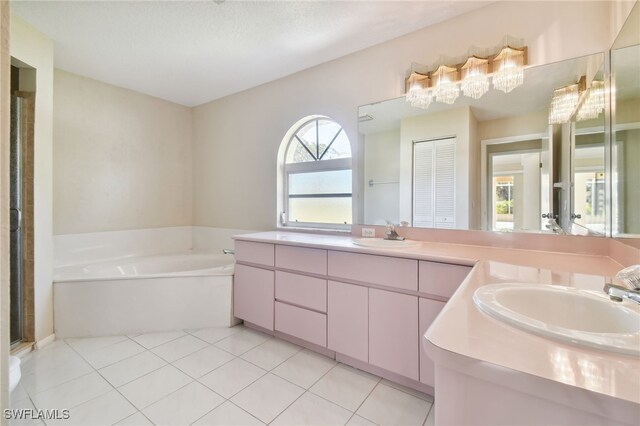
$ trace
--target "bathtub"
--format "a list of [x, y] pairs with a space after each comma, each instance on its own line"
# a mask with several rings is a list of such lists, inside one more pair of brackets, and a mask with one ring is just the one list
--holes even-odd
[[130, 257], [82, 265], [70, 265], [57, 267], [54, 272], [54, 329], [58, 338], [132, 334], [171, 330], [216, 327], [228, 327], [235, 324], [232, 311], [232, 286], [234, 259], [228, 255], [187, 252], [183, 253]]

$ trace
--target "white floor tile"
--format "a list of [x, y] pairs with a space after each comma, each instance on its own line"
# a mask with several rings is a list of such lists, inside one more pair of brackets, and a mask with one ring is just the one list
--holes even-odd
[[394, 388], [410, 394], [426, 401], [433, 402], [433, 397], [424, 393], [386, 379], [381, 379], [381, 383]]
[[70, 347], [63, 341], [56, 341], [46, 347], [32, 352], [21, 359], [21, 371], [23, 376], [38, 372], [44, 372], [55, 368], [72, 360], [82, 360], [82, 358]]
[[87, 362], [97, 369], [102, 368], [142, 352], [145, 350], [142, 346], [129, 339], [127, 339], [120, 342], [92, 352], [83, 355]]
[[158, 346], [151, 350], [153, 352], [168, 362], [172, 362], [192, 353], [204, 348], [209, 345], [207, 343], [197, 338], [190, 335], [187, 335]]
[[65, 339], [66, 343], [77, 352], [83, 355], [98, 350], [127, 339], [127, 336], [107, 336], [105, 337], [72, 338]]
[[145, 375], [166, 365], [166, 362], [151, 352], [146, 351], [103, 368], [98, 372], [109, 381], [114, 387], [118, 387]]
[[35, 394], [32, 398], [35, 405], [38, 409], [70, 409], [78, 405], [104, 394], [113, 389], [97, 372], [93, 372], [43, 392]]
[[244, 330], [244, 326], [236, 326], [234, 327], [223, 327], [209, 328], [193, 330], [187, 330], [187, 332], [207, 342], [212, 344], [217, 342], [225, 338], [238, 333]]
[[278, 339], [270, 339], [265, 342], [243, 354], [241, 357], [246, 360], [266, 370], [271, 370], [286, 360], [299, 351], [301, 347], [291, 343]]
[[195, 426], [254, 426], [265, 425], [260, 421], [251, 415], [229, 401], [228, 400], [194, 423], [192, 424]]
[[220, 341], [215, 344], [219, 348], [238, 356], [271, 338], [269, 335], [245, 328], [242, 332], [235, 334]]
[[41, 369], [39, 366], [36, 371], [22, 376], [21, 382], [27, 392], [32, 395], [52, 388], [87, 374], [93, 371], [92, 367], [80, 357], [71, 356], [68, 362], [51, 367], [47, 369]]
[[435, 426], [435, 407], [433, 404], [429, 412], [425, 421], [424, 426]]
[[140, 412], [136, 412], [136, 413], [117, 423], [116, 426], [153, 426], [153, 423], [149, 420]]
[[119, 391], [131, 402], [139, 409], [142, 409], [166, 396], [191, 382], [191, 378], [171, 365], [168, 365], [157, 370], [120, 387]]
[[276, 417], [303, 393], [304, 389], [293, 384], [279, 377], [269, 373], [258, 380], [233, 397], [232, 402], [259, 419], [265, 423], [269, 423]]
[[264, 375], [266, 371], [239, 358], [236, 358], [204, 376], [198, 380], [214, 391], [226, 398], [231, 397]]
[[198, 378], [221, 366], [235, 358], [232, 354], [212, 346], [209, 346], [191, 354], [174, 362], [173, 365], [194, 378]]
[[176, 339], [185, 335], [185, 332], [178, 330], [180, 331], [175, 331], [154, 333], [150, 333], [142, 334], [132, 337], [136, 342], [148, 349], [150, 349]]
[[[29, 426], [42, 425], [43, 423], [38, 419], [29, 418], [26, 413], [17, 413], [16, 416], [9, 420], [8, 423], [11, 426]], [[36, 409], [33, 404], [29, 398], [24, 398], [10, 405], [11, 410], [34, 410]], [[5, 413], [0, 413], [4, 419]]]
[[29, 397], [29, 396], [22, 383], [18, 383], [18, 384], [10, 394], [10, 403], [13, 408], [13, 405]]
[[353, 415], [353, 416], [347, 423], [347, 425], [354, 426], [377, 426], [376, 423], [357, 415]]
[[358, 410], [357, 414], [374, 422], [380, 425], [420, 425], [424, 422], [431, 407], [432, 403], [416, 397], [381, 383], [374, 390]]
[[307, 389], [312, 385], [332, 368], [336, 365], [335, 360], [305, 349], [299, 352], [274, 369], [272, 372], [277, 375]]
[[47, 420], [47, 425], [73, 425], [84, 426], [103, 425], [107, 426], [124, 419], [136, 412], [136, 410], [117, 390], [113, 390], [103, 395], [70, 409], [69, 415], [69, 419], [63, 420]]
[[314, 394], [306, 392], [292, 404], [271, 423], [273, 425], [343, 425], [349, 420], [353, 413]]
[[193, 382], [171, 394], [143, 410], [143, 412], [155, 425], [189, 425], [222, 403], [224, 399], [203, 385], [197, 382]]
[[313, 386], [310, 389], [310, 391], [331, 401], [351, 411], [355, 411], [366, 398], [376, 385], [380, 379], [377, 377], [342, 364], [339, 364], [330, 371]]

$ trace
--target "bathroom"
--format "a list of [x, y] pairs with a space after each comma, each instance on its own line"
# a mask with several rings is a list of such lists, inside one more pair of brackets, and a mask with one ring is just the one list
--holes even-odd
[[[637, 133], [638, 41], [640, 8], [635, 1], [550, 2], [273, 2], [217, 1], [213, 2], [0, 2], [2, 131], [0, 385], [1, 424], [637, 424], [640, 415], [638, 307], [622, 289], [607, 287], [612, 297], [622, 294], [623, 303], [611, 301], [602, 288], [632, 281], [613, 278], [621, 269], [640, 263]], [[515, 324], [492, 309], [490, 286], [512, 283], [578, 290], [598, 299], [591, 316], [598, 322], [597, 308], [614, 310], [628, 327], [614, 347], [572, 334], [572, 342]], [[495, 70], [506, 45], [522, 53], [523, 85], [501, 90], [495, 73], [486, 92], [476, 100], [461, 92], [451, 105], [434, 96], [429, 106], [412, 107], [414, 83], [428, 74], [433, 89], [440, 65], [463, 65], [469, 56], [490, 57]], [[588, 120], [563, 120], [548, 113], [556, 89], [575, 90], [582, 104], [603, 80], [605, 107]], [[532, 316], [555, 310], [531, 293]], [[15, 230], [20, 232], [22, 262], [15, 266]], [[15, 207], [14, 182], [21, 181], [21, 206]], [[319, 190], [308, 183], [313, 175], [326, 177]], [[574, 293], [553, 294], [574, 307]], [[418, 191], [432, 181], [434, 191]]]

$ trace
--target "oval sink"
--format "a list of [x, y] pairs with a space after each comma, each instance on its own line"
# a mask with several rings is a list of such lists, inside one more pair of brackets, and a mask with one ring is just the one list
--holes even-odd
[[640, 312], [610, 300], [607, 296], [569, 287], [531, 284], [496, 284], [484, 286], [476, 290], [473, 298], [476, 305], [480, 310], [497, 319], [514, 326], [539, 335], [593, 348], [630, 355], [640, 355]]
[[359, 238], [353, 240], [353, 244], [365, 247], [380, 248], [401, 248], [416, 247], [422, 244], [418, 241], [408, 240], [387, 240], [380, 238]]

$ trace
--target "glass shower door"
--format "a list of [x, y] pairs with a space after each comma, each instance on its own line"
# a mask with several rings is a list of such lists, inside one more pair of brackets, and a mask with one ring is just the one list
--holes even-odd
[[11, 344], [18, 343], [23, 340], [23, 321], [22, 308], [23, 304], [22, 289], [22, 256], [23, 252], [22, 213], [22, 191], [23, 173], [22, 150], [22, 99], [16, 96], [12, 96], [11, 103], [10, 148], [10, 338]]

